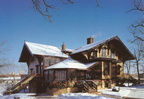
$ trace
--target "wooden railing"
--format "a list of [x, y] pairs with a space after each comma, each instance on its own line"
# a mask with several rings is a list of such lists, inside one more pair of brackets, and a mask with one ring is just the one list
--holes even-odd
[[97, 86], [95, 82], [93, 81], [84, 81], [83, 88], [83, 92], [93, 92], [97, 91]]
[[28, 85], [29, 81], [30, 81], [36, 77], [37, 75], [38, 74], [34, 74], [30, 75], [25, 78], [15, 85], [7, 90], [4, 94], [9, 94], [16, 93], [20, 91], [26, 87]]
[[93, 80], [89, 80], [85, 82], [91, 87], [89, 88], [93, 89], [95, 91], [97, 91], [97, 85]]
[[129, 82], [136, 84], [138, 84], [138, 80], [132, 77], [131, 75], [127, 74], [128, 75], [122, 74], [124, 75], [120, 75], [116, 77], [117, 81], [118, 84], [120, 81], [120, 86], [124, 84], [126, 81]]
[[90, 87], [84, 80], [83, 88], [82, 92], [89, 92], [89, 87]]

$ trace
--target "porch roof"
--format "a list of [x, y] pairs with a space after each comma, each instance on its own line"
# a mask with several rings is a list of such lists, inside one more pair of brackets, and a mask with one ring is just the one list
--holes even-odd
[[46, 68], [45, 69], [45, 70], [50, 69], [81, 69], [82, 70], [87, 69], [96, 63], [98, 62], [86, 63], [82, 63], [73, 59], [70, 57], [69, 58], [61, 62], [54, 65], [50, 66]]

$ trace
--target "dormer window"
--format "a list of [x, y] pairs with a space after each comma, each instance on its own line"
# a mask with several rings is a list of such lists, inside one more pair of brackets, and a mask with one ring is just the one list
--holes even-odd
[[111, 53], [111, 58], [114, 58], [114, 53]]
[[106, 57], [106, 47], [103, 47], [102, 50], [102, 57]]
[[93, 54], [94, 57], [97, 57], [97, 51], [94, 51]]
[[92, 52], [91, 53], [91, 58], [96, 58], [97, 56], [97, 50], [96, 50]]
[[112, 49], [110, 58], [114, 58], [115, 54], [114, 53], [114, 49], [113, 51]]

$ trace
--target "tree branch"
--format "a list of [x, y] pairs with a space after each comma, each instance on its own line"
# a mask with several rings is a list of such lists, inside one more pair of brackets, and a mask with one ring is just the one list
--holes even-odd
[[136, 10], [134, 11], [139, 11], [143, 12], [144, 10], [144, 2], [141, 0], [134, 0], [133, 2], [134, 8], [133, 8], [130, 10], [126, 12], [126, 13]]

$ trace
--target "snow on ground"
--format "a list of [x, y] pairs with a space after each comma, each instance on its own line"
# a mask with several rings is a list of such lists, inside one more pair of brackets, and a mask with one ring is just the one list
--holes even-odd
[[[122, 98], [120, 97], [125, 97], [133, 99], [134, 98], [140, 99], [144, 99], [144, 85], [140, 84], [142, 85], [138, 85], [131, 87], [120, 87], [120, 91], [119, 92], [115, 92], [111, 90], [113, 89], [108, 89], [98, 90], [102, 93], [101, 94], [119, 97]], [[58, 98], [55, 99], [114, 99], [116, 98], [112, 98], [98, 95], [94, 94], [84, 93], [65, 93], [67, 94], [62, 94], [56, 97]], [[33, 96], [37, 94], [31, 93], [20, 93], [9, 95], [3, 95], [3, 91], [4, 92], [6, 88], [4, 84], [0, 84], [0, 99], [13, 99], [17, 98], [22, 99], [38, 99]]]
[[14, 99], [19, 97], [19, 99], [37, 99], [33, 96], [29, 96], [32, 95], [36, 95], [33, 93], [20, 93], [9, 95], [3, 95], [3, 94], [6, 90], [7, 87], [6, 84], [2, 83], [1, 85], [0, 83], [0, 99]]
[[29, 94], [23, 93], [18, 93], [16, 94], [9, 95], [1, 96], [0, 95], [0, 99], [37, 99], [33, 96], [28, 96], [30, 95], [34, 95], [36, 94], [32, 94], [28, 93]]
[[107, 97], [96, 95], [96, 94], [82, 93], [65, 93], [67, 94], [63, 94], [59, 95], [60, 98], [69, 99], [116, 99], [114, 98]]
[[[7, 87], [6, 87], [4, 83], [3, 83], [1, 84], [0, 85], [0, 96], [2, 96]], [[1, 99], [1, 98], [0, 97], [0, 99]]]
[[134, 86], [132, 87], [120, 87], [120, 91], [118, 92], [111, 91], [113, 90], [111, 89], [100, 90], [102, 91], [102, 94], [113, 96], [120, 97], [134, 98], [140, 98], [144, 99], [144, 86]]

